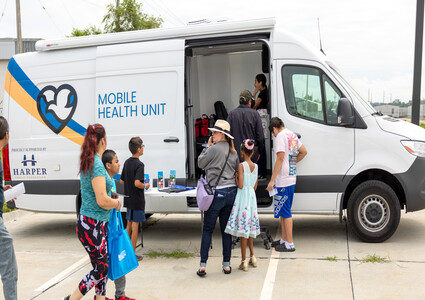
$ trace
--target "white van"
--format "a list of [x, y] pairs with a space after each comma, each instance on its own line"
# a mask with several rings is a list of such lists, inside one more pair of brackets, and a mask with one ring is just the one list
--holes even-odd
[[[24, 182], [28, 193], [17, 200], [17, 206], [28, 210], [62, 212], [75, 212], [79, 183], [78, 173], [80, 148], [87, 125], [97, 122], [105, 125], [109, 148], [117, 152], [121, 164], [129, 157], [128, 142], [131, 137], [140, 136], [146, 145], [144, 157], [145, 171], [154, 179], [161, 170], [167, 178], [170, 170], [176, 170], [178, 184], [195, 187], [197, 148], [195, 134], [195, 120], [203, 115], [213, 115], [215, 101], [222, 101], [228, 112], [238, 106], [238, 96], [242, 89], [253, 89], [255, 75], [262, 72], [267, 76], [271, 102], [269, 116], [279, 116], [288, 128], [299, 134], [309, 154], [298, 166], [298, 175], [293, 211], [299, 213], [342, 215], [345, 209], [350, 226], [360, 239], [370, 242], [384, 241], [394, 233], [399, 223], [401, 207], [407, 212], [425, 209], [425, 130], [409, 123], [381, 115], [355, 92], [326, 57], [289, 33], [275, 29], [275, 19], [252, 20], [139, 31], [36, 42], [37, 52], [17, 55], [10, 60], [5, 87], [4, 114], [10, 123], [9, 162], [4, 171], [10, 171], [10, 183]], [[146, 193], [146, 213], [175, 213], [198, 212], [193, 194], [179, 194], [163, 196], [159, 193]], [[273, 202], [265, 193], [266, 180], [258, 187], [258, 206], [261, 213], [273, 213]], [[272, 142], [266, 129], [266, 140], [268, 152], [268, 171], [271, 172]]]

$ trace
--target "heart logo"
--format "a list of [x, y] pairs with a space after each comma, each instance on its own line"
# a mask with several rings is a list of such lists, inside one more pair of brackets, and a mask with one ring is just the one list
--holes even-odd
[[59, 134], [72, 118], [77, 106], [77, 94], [74, 88], [68, 84], [63, 84], [56, 89], [55, 87], [50, 85], [43, 88], [39, 93], [37, 97], [37, 108], [40, 116], [48, 127], [57, 134]]

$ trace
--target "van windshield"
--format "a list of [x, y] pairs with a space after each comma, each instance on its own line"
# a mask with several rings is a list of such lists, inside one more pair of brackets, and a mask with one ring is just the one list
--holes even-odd
[[372, 105], [367, 101], [362, 98], [357, 92], [349, 83], [340, 73], [338, 69], [330, 62], [327, 62], [329, 66], [336, 74], [346, 85], [350, 90], [354, 96], [358, 99], [370, 114], [372, 114], [376, 113], [376, 111]]

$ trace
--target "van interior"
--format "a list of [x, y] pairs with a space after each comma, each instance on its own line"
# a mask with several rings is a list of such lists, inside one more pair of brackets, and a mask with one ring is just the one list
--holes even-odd
[[[186, 42], [185, 79], [186, 114], [185, 118], [187, 133], [188, 148], [187, 169], [187, 178], [196, 183], [201, 171], [197, 166], [197, 158], [209, 136], [195, 136], [195, 122], [203, 117], [209, 119], [210, 126], [214, 125], [215, 118], [223, 114], [217, 111], [216, 101], [221, 101], [228, 113], [239, 105], [239, 95], [242, 90], [246, 89], [254, 92], [254, 81], [256, 75], [262, 73], [266, 76], [268, 88], [270, 92], [269, 69], [270, 63], [268, 43], [269, 36], [251, 36], [247, 37], [228, 37], [220, 39], [191, 40]], [[266, 190], [268, 180], [258, 181], [257, 196], [258, 207], [268, 207], [273, 203]], [[269, 114], [262, 119], [265, 129], [265, 135], [268, 178], [270, 178], [271, 168], [271, 143], [270, 134], [267, 129], [270, 117]]]

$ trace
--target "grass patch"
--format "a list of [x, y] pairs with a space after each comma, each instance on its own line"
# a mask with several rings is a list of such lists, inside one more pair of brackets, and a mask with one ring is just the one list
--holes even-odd
[[420, 123], [420, 126], [423, 128], [425, 128], [425, 123]]
[[379, 255], [374, 254], [372, 255], [368, 255], [365, 257], [361, 259], [357, 259], [361, 262], [364, 263], [389, 263], [391, 260], [387, 258], [379, 256]]
[[9, 209], [6, 204], [6, 201], [3, 205], [3, 211], [2, 209], [3, 213], [7, 213], [15, 210], [17, 209]]
[[189, 258], [194, 256], [194, 254], [193, 253], [189, 253], [182, 250], [175, 250], [171, 252], [166, 252], [163, 250], [156, 251], [152, 250], [145, 254], [150, 258], [157, 258], [161, 257], [172, 258]]
[[336, 262], [337, 261], [337, 257], [335, 256], [330, 256], [326, 257], [327, 260], [332, 262]]

